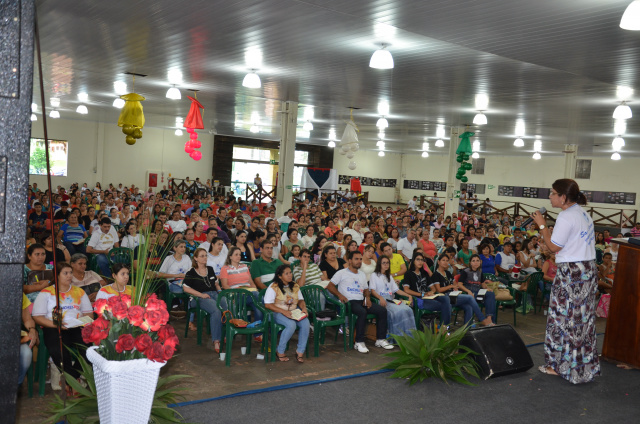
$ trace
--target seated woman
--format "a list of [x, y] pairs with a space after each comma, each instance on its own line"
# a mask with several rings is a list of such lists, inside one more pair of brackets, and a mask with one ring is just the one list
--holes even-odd
[[534, 247], [532, 239], [525, 239], [522, 245], [522, 250], [517, 253], [516, 258], [520, 262], [521, 266], [521, 270], [526, 272], [527, 274], [531, 274], [537, 271], [536, 266], [537, 265], [535, 257], [536, 256], [536, 252], [532, 250]]
[[70, 259], [70, 255], [68, 250], [63, 244], [59, 243], [56, 244], [55, 249], [52, 240], [51, 233], [47, 232], [43, 232], [40, 238], [40, 243], [44, 246], [45, 252], [45, 263], [53, 264], [53, 256], [55, 253], [56, 262], [68, 262]]
[[126, 295], [131, 296], [132, 292], [132, 286], [128, 285], [129, 281], [129, 276], [130, 272], [127, 264], [118, 263], [112, 266], [112, 276], [114, 280], [114, 283], [105, 286], [101, 288], [96, 297], [96, 300], [103, 299], [107, 300], [114, 296]]
[[316, 239], [316, 240], [310, 250], [313, 262], [319, 265], [321, 259], [322, 251], [324, 247], [328, 242], [327, 238], [323, 234], [319, 234]]
[[[186, 253], [186, 242], [183, 240], [179, 240], [174, 243], [173, 248], [174, 254], [165, 258], [155, 278], [162, 278], [167, 279], [169, 286], [169, 290], [174, 293], [183, 293], [182, 281], [186, 273], [191, 267], [192, 263], [190, 257]], [[171, 308], [171, 304], [167, 306]]]
[[39, 292], [50, 285], [52, 281], [52, 271], [46, 274], [44, 271], [53, 269], [52, 265], [45, 262], [46, 253], [43, 245], [36, 243], [30, 246], [27, 250], [27, 261], [23, 269], [23, 292], [27, 297], [31, 303], [35, 302]]
[[419, 308], [431, 311], [441, 311], [441, 323], [447, 326], [450, 324], [451, 316], [451, 304], [448, 297], [444, 296], [438, 296], [433, 299], [423, 299], [424, 296], [431, 296], [436, 294], [432, 281], [428, 273], [425, 271], [423, 266], [425, 258], [423, 254], [416, 254], [412, 259], [402, 281], [404, 292], [415, 297], [414, 300]]
[[199, 246], [199, 242], [195, 241], [195, 230], [192, 228], [187, 228], [184, 232], [184, 237], [186, 250], [185, 252], [189, 257], [193, 257], [192, 256], [195, 251]]
[[297, 321], [291, 313], [295, 310], [300, 309], [304, 314], [308, 314], [306, 306], [299, 285], [293, 282], [293, 276], [289, 266], [282, 265], [277, 268], [273, 282], [267, 289], [264, 298], [265, 307], [273, 312], [273, 317], [276, 323], [285, 327], [280, 336], [276, 351], [276, 355], [281, 362], [286, 362], [290, 360], [285, 354], [286, 345], [293, 335], [297, 327], [299, 331], [296, 352], [296, 360], [300, 363], [304, 362], [303, 356], [305, 352], [310, 330], [310, 324], [307, 317]]
[[[426, 227], [422, 230], [421, 238], [418, 242], [418, 246], [422, 247], [424, 254], [428, 257], [432, 259], [436, 256], [437, 248], [435, 244], [430, 240], [430, 228]], [[433, 233], [435, 234], [436, 229]]]
[[545, 285], [548, 291], [545, 297], [548, 300], [550, 296], [550, 288], [555, 278], [557, 271], [557, 266], [555, 260], [555, 253], [547, 250], [542, 255], [544, 261], [542, 267], [543, 279], [538, 282], [538, 286], [542, 293], [543, 291], [544, 293]]
[[598, 287], [601, 292], [605, 293], [610, 294], [613, 288], [613, 283], [615, 275], [615, 265], [612, 261], [612, 256], [610, 252], [608, 252], [603, 254], [603, 260], [602, 264], [598, 266], [599, 268], [599, 278]]
[[300, 260], [300, 256], [302, 249], [299, 245], [293, 245], [291, 249], [288, 253], [286, 253], [284, 257], [286, 261], [286, 263], [290, 264], [294, 264], [298, 261]]
[[283, 247], [285, 248], [287, 252], [291, 251], [293, 245], [297, 245], [301, 247], [299, 248], [304, 248], [304, 244], [303, 243], [298, 237], [298, 230], [290, 227], [287, 231], [287, 235], [288, 239], [283, 243]]
[[346, 247], [345, 250], [346, 252], [343, 258], [344, 259], [346, 260], [347, 256], [348, 256], [349, 252], [357, 251], [358, 249], [358, 245], [356, 241], [355, 240], [351, 240], [344, 246]]
[[337, 256], [336, 249], [333, 244], [327, 244], [323, 250], [319, 267], [323, 274], [323, 280], [327, 280], [330, 281], [334, 274], [338, 271], [344, 268], [346, 263], [342, 258]]
[[411, 298], [409, 294], [399, 289], [395, 281], [391, 276], [390, 271], [390, 262], [389, 258], [382, 256], [378, 261], [369, 281], [369, 286], [372, 295], [379, 300], [381, 306], [386, 308], [387, 312], [387, 317], [388, 333], [392, 335], [397, 335], [410, 334], [411, 330], [416, 328], [414, 315], [411, 307], [405, 303], [395, 304], [394, 299], [395, 293]]
[[68, 222], [62, 225], [59, 232], [58, 237], [60, 239], [70, 255], [77, 253], [85, 253], [85, 247], [83, 243], [87, 236], [87, 232], [83, 225], [78, 223], [78, 217], [75, 213], [71, 213], [68, 218]]
[[[447, 269], [449, 266], [449, 256], [443, 253], [438, 259], [438, 266], [432, 277], [432, 281], [435, 289], [438, 293], [444, 293], [448, 301], [450, 291], [458, 291], [462, 289], [462, 283], [455, 282], [453, 275]], [[465, 294], [458, 294], [456, 300], [455, 306], [463, 308], [465, 316], [465, 323], [469, 323], [475, 314], [482, 326], [490, 326], [494, 325], [490, 316], [485, 316], [480, 309], [477, 303], [473, 297]]]
[[460, 239], [461, 246], [457, 248], [456, 259], [458, 264], [467, 267], [469, 266], [469, 261], [471, 257], [474, 253], [469, 247], [469, 240], [465, 239]]
[[361, 266], [360, 271], [364, 272], [368, 282], [376, 267], [376, 263], [375, 246], [372, 244], [367, 244], [364, 249], [363, 257]]
[[205, 249], [197, 248], [194, 253], [192, 262], [193, 266], [186, 274], [183, 283], [183, 291], [191, 296], [189, 307], [194, 309], [196, 305], [195, 298], [199, 298], [199, 304], [201, 309], [209, 313], [209, 321], [213, 345], [216, 353], [220, 353], [220, 342], [222, 334], [221, 313], [217, 305], [218, 293], [221, 289], [216, 277], [214, 269], [207, 265], [208, 254]]
[[372, 245], [374, 247], [374, 251], [375, 253], [375, 249], [374, 236], [372, 232], [366, 232], [363, 236], [363, 242], [359, 245], [358, 250], [363, 254], [364, 254], [364, 250], [366, 246]]
[[73, 270], [72, 279], [72, 284], [83, 289], [87, 294], [91, 302], [95, 302], [98, 291], [107, 284], [103, 277], [93, 271], [86, 271], [87, 262], [87, 258], [84, 254], [76, 253], [71, 258], [71, 262], [70, 264]]
[[128, 221], [124, 228], [125, 232], [125, 236], [122, 238], [121, 247], [125, 248], [134, 249], [140, 245], [142, 241], [141, 236], [137, 230], [137, 226], [136, 221]]
[[[79, 379], [81, 368], [79, 361], [72, 362], [73, 356], [66, 347], [73, 348], [77, 345], [86, 346], [82, 337], [82, 326], [68, 328], [73, 320], [85, 316], [92, 317], [93, 309], [86, 293], [80, 288], [72, 285], [72, 267], [67, 263], [61, 262], [57, 264], [60, 310], [63, 310], [60, 336], [56, 325], [52, 320], [53, 310], [56, 306], [56, 295], [54, 286], [45, 287], [38, 295], [34, 303], [32, 315], [36, 324], [42, 326], [44, 342], [56, 366], [64, 365], [64, 371], [68, 373], [74, 378]], [[86, 359], [85, 348], [79, 348], [77, 353]], [[61, 349], [59, 336], [62, 338], [63, 348]]]
[[310, 225], [306, 227], [305, 234], [301, 239], [302, 242], [305, 249], [309, 249], [312, 247], [316, 240], [317, 236], [315, 235], [318, 231], [317, 227], [314, 225]]
[[256, 229], [258, 230], [252, 232], [248, 236], [248, 246], [253, 250], [255, 259], [261, 257], [261, 246], [263, 241], [267, 239], [267, 234], [260, 229]]
[[473, 254], [469, 261], [469, 267], [460, 272], [459, 283], [462, 283], [461, 290], [476, 298], [480, 289], [486, 289], [487, 291], [484, 296], [485, 313], [495, 319], [496, 315], [496, 301], [494, 292], [490, 289], [488, 287], [487, 283], [491, 283], [491, 280], [483, 280], [482, 262], [478, 254]]
[[254, 320], [257, 321], [262, 319], [262, 311], [255, 306], [255, 302], [258, 302], [259, 295], [254, 282], [251, 277], [249, 269], [246, 264], [241, 264], [241, 252], [238, 247], [232, 246], [229, 250], [227, 259], [219, 274], [220, 286], [222, 290], [231, 289], [247, 289], [251, 290], [252, 297], [248, 297], [248, 305], [252, 308]]

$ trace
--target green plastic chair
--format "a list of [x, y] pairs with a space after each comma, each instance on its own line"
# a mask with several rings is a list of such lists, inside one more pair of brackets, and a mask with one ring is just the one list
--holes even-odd
[[107, 256], [111, 267], [118, 263], [122, 263], [127, 265], [130, 267], [132, 266], [133, 258], [133, 251], [128, 248], [117, 247], [119, 248], [114, 248], [109, 251]]
[[[168, 309], [170, 312], [172, 309], [173, 300], [177, 299], [181, 299], [183, 301], [184, 307], [185, 312], [188, 312], [188, 304], [190, 297], [187, 293], [175, 293], [171, 292], [170, 288], [170, 284], [168, 280], [164, 279], [165, 283], [166, 297], [165, 301]], [[189, 320], [187, 318], [187, 326]]]
[[[416, 326], [417, 329], [422, 329], [421, 322], [421, 317], [426, 314], [437, 313], [437, 311], [433, 311], [419, 308], [417, 303], [417, 297], [414, 296], [413, 300], [412, 305]], [[395, 298], [403, 300], [409, 300], [409, 298], [396, 293]], [[440, 313], [440, 321], [442, 324], [442, 313]]]
[[[496, 313], [495, 320], [497, 325], [498, 319], [498, 314], [500, 306], [511, 306], [513, 311], [513, 322], [516, 327], [516, 307], [517, 303], [515, 299], [516, 299], [516, 290], [511, 287], [507, 287], [510, 293], [513, 298], [512, 300], [496, 300]], [[489, 280], [499, 282], [498, 277], [493, 274], [483, 273], [483, 280]]]
[[33, 387], [34, 381], [38, 381], [39, 397], [44, 397], [46, 385], [46, 378], [49, 355], [48, 350], [44, 342], [44, 338], [42, 329], [38, 324], [37, 328], [39, 337], [38, 352], [36, 361], [31, 364], [26, 376], [28, 388], [28, 394], [29, 398], [33, 398]]
[[538, 282], [542, 279], [544, 274], [541, 272], [536, 272], [529, 275], [524, 281], [528, 282], [527, 283], [527, 288], [526, 292], [520, 291], [520, 298], [519, 307], [522, 307], [522, 314], [525, 315], [527, 314], [527, 310], [528, 298], [530, 295], [533, 305], [533, 310], [536, 314], [536, 300], [537, 292], [539, 291]]
[[196, 302], [196, 307], [187, 307], [187, 315], [185, 331], [185, 338], [189, 337], [188, 336], [190, 319], [189, 318], [192, 313], [195, 314], [195, 318], [197, 339], [197, 345], [202, 345], [202, 336], [203, 328], [206, 322], [208, 330], [208, 334], [211, 334], [210, 321], [210, 314], [206, 311], [200, 307], [200, 298], [195, 298]]
[[[348, 338], [346, 335], [345, 310], [345, 306], [342, 302], [334, 300], [325, 289], [320, 286], [311, 285], [309, 286], [303, 286], [301, 289], [307, 308], [311, 316], [311, 322], [314, 328], [314, 356], [319, 357], [319, 347], [321, 343], [324, 344], [326, 331], [327, 327], [340, 326], [343, 330], [344, 351], [347, 352], [348, 342]], [[338, 308], [338, 316], [328, 321], [318, 321], [315, 314], [321, 310], [321, 296], [324, 295], [327, 303], [330, 303]], [[338, 332], [336, 329], [336, 340]]]
[[[251, 347], [251, 336], [260, 333], [264, 334], [260, 352], [265, 352], [268, 344], [268, 337], [267, 336], [269, 329], [270, 312], [262, 305], [256, 301], [256, 307], [262, 311], [263, 315], [263, 319], [261, 323], [252, 327], [239, 328], [231, 324], [229, 318], [225, 321], [223, 330], [226, 340], [221, 340], [221, 350], [226, 349], [225, 365], [230, 368], [232, 345], [234, 336], [238, 334], [242, 335], [246, 335], [246, 352], [250, 355]], [[250, 291], [243, 289], [228, 289], [220, 292], [217, 302], [217, 306], [224, 315], [225, 311], [229, 311], [232, 318], [246, 319], [249, 308], [247, 304], [248, 297], [252, 295]], [[224, 309], [221, 304], [224, 298], [228, 309]], [[267, 362], [269, 355], [265, 353], [265, 362]]]
[[[275, 362], [276, 358], [276, 354], [277, 338], [281, 331], [284, 331], [285, 327], [282, 325], [277, 323], [273, 317], [273, 313], [274, 312], [270, 311], [268, 323], [269, 332], [262, 337], [268, 338], [269, 346], [268, 352], [269, 350], [270, 361]], [[262, 304], [264, 304], [264, 296], [267, 290], [266, 288], [259, 291], [259, 298]], [[308, 346], [309, 342], [307, 342], [306, 356], [308, 359], [309, 353]], [[286, 350], [289, 350], [289, 344], [291, 343], [287, 342]]]

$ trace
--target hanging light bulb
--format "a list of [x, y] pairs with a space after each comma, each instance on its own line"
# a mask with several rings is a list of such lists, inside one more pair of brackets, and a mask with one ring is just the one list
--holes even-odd
[[32, 122], [33, 121], [37, 121], [37, 117], [35, 113], [32, 113], [30, 118]]
[[127, 85], [125, 82], [121, 81], [117, 81], [115, 82], [114, 83], [114, 90], [116, 94], [121, 95], [127, 94]]
[[386, 101], [380, 101], [378, 105], [378, 114], [384, 116], [390, 115], [389, 114], [389, 103]]
[[473, 142], [472, 147], [472, 151], [475, 152], [479, 151], [480, 149], [480, 142], [476, 140], [476, 141]]
[[624, 135], [626, 132], [626, 121], [624, 120], [616, 120], [614, 124], [614, 131], [615, 135]]
[[382, 118], [379, 118], [376, 124], [377, 127], [381, 130], [386, 128], [390, 125], [388, 125], [388, 121], [384, 117], [380, 117]]
[[310, 121], [306, 121], [302, 127], [304, 131], [308, 131], [308, 132], [313, 130], [313, 125]]
[[175, 131], [175, 135], [177, 136], [181, 136], [183, 135], [183, 131], [180, 129], [176, 129]]
[[636, 31], [640, 30], [640, 1], [635, 0], [628, 6], [623, 14], [619, 25], [622, 29]]
[[37, 112], [38, 108], [38, 105], [36, 103], [32, 103], [31, 108], [33, 113]]
[[332, 140], [330, 142], [329, 140], [328, 147], [330, 148], [334, 148], [336, 147], [336, 143]]
[[385, 152], [383, 151], [379, 151], [378, 155], [379, 157], [383, 157], [385, 156]]
[[535, 152], [532, 157], [533, 157], [534, 160], [538, 160], [541, 159], [541, 156], [539, 152]]
[[429, 157], [429, 153], [427, 151], [423, 151], [421, 155], [424, 159], [425, 158]]
[[80, 114], [88, 114], [88, 110], [86, 106], [81, 104], [77, 107], [76, 112]]
[[621, 159], [621, 155], [617, 152], [614, 152], [611, 157], [612, 160], [619, 160]]
[[620, 119], [624, 120], [632, 118], [632, 113], [631, 108], [625, 103], [627, 102], [623, 102], [614, 110], [613, 117], [615, 119]]
[[166, 98], [168, 98], [174, 100], [180, 100], [181, 98], [181, 94], [180, 90], [173, 85], [171, 88], [169, 88], [166, 94]]
[[478, 159], [479, 158], [479, 154], [478, 152], [474, 152], [471, 157], [474, 159]]
[[443, 140], [439, 139], [435, 142], [435, 146], [438, 147], [444, 147], [444, 143]]
[[481, 112], [477, 114], [476, 114], [473, 120], [473, 124], [478, 125], [486, 125], [487, 123], [487, 118], [485, 114]]
[[514, 142], [514, 146], [518, 147], [522, 147], [524, 146], [524, 142], [521, 138], [517, 138]]
[[393, 58], [390, 52], [386, 49], [386, 45], [382, 43], [382, 47], [378, 50], [375, 51], [371, 57], [369, 67], [377, 69], [390, 69], [394, 68], [394, 63]]
[[260, 132], [260, 129], [258, 125], [254, 124], [250, 127], [250, 132], [252, 133], [256, 133]]
[[483, 111], [488, 109], [489, 99], [487, 95], [485, 94], [477, 94], [475, 97], [475, 106], [476, 110]]
[[113, 107], [115, 107], [120, 109], [124, 106], [125, 102], [126, 101], [120, 98], [116, 98], [113, 103]]
[[50, 118], [55, 119], [60, 118], [60, 112], [54, 109], [49, 113]]
[[617, 151], [621, 150], [622, 147], [625, 146], [625, 142], [623, 138], [619, 137], [615, 137], [613, 141], [612, 142], [612, 146], [615, 151]]
[[261, 82], [260, 78], [256, 72], [254, 71], [256, 70], [252, 70], [244, 77], [242, 85], [245, 87], [250, 88], [260, 88], [261, 86]]

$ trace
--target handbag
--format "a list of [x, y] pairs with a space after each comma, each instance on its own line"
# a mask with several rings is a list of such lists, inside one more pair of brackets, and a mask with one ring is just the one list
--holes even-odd
[[608, 317], [611, 295], [609, 294], [603, 294], [600, 298], [599, 302], [598, 303], [596, 311], [596, 315], [597, 317], [606, 318]]
[[[423, 314], [420, 318], [420, 324], [430, 330], [433, 331], [438, 328], [437, 327], [437, 321], [440, 317], [440, 313], [434, 313], [427, 313]], [[422, 328], [419, 329], [422, 330]]]
[[329, 318], [332, 319], [337, 317], [337, 311], [329, 309], [325, 309], [315, 313], [316, 318], [321, 319], [325, 318]]
[[508, 301], [513, 300], [513, 297], [508, 289], [500, 288], [498, 288], [494, 290], [495, 298], [496, 301]]
[[240, 319], [232, 318], [231, 312], [228, 310], [223, 312], [222, 317], [222, 322], [224, 325], [227, 321], [235, 327], [238, 328], [244, 328], [248, 325], [247, 321]]

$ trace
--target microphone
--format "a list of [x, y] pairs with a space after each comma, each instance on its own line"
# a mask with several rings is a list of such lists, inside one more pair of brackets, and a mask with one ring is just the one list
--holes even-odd
[[[526, 229], [527, 226], [533, 222], [533, 218], [529, 217], [523, 222], [522, 227]], [[543, 216], [547, 211], [545, 207], [542, 207], [537, 211], [540, 212]]]

